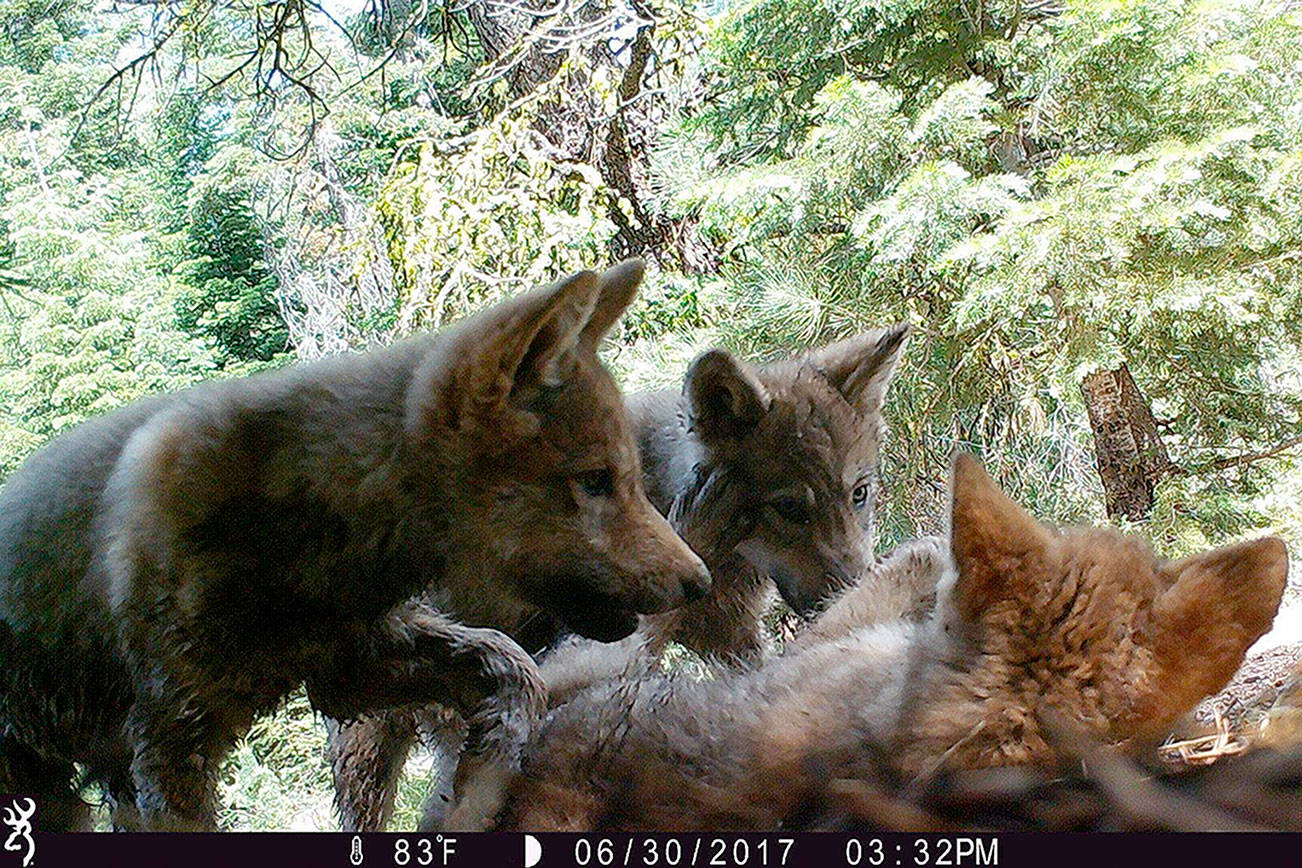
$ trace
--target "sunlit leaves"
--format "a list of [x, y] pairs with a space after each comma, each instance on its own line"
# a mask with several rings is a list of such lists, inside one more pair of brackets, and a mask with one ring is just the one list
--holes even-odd
[[[911, 28], [885, 51], [914, 51], [945, 21], [946, 10], [916, 2], [858, 6], [841, 15], [802, 5], [799, 22], [762, 3], [750, 3], [725, 21], [707, 46], [718, 64], [737, 73], [738, 87], [681, 128], [699, 131], [712, 122], [715, 146], [701, 162], [726, 168], [685, 182], [676, 198], [724, 242], [735, 302], [746, 316], [721, 320], [730, 340], [743, 347], [798, 346], [902, 315], [916, 324], [912, 361], [895, 387], [895, 430], [909, 456], [895, 465], [908, 479], [943, 478], [949, 448], [959, 444], [985, 449], [990, 464], [1016, 472], [1018, 486], [1050, 513], [1072, 518], [1091, 509], [1093, 470], [1077, 385], [1085, 373], [1127, 362], [1154, 405], [1174, 459], [1192, 466], [1284, 439], [1302, 420], [1302, 391], [1281, 384], [1280, 354], [1296, 360], [1302, 340], [1302, 126], [1302, 17], [1272, 3], [1139, 0], [1125, 3], [1068, 3], [1052, 14], [973, 41], [937, 43], [908, 70], [885, 71], [872, 60], [876, 24]], [[1199, 508], [1174, 511], [1215, 536], [1257, 519], [1240, 505], [1270, 474], [1249, 463], [1208, 478]], [[782, 67], [753, 56], [756, 45], [776, 39], [794, 52], [806, 36], [824, 38], [846, 68], [809, 93]], [[903, 481], [893, 494], [915, 520], [920, 504]], [[758, 119], [787, 126], [760, 146]], [[930, 70], [921, 87], [899, 88], [906, 74]], [[869, 46], [857, 55], [841, 37], [848, 32]], [[1195, 538], [1169, 532], [1175, 549]]]

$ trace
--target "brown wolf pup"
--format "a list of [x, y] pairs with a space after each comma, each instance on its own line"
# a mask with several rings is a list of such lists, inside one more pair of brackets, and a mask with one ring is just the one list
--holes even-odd
[[1158, 561], [1146, 544], [1108, 529], [1053, 530], [1034, 521], [995, 486], [973, 458], [960, 456], [954, 465], [950, 543], [952, 566], [941, 580], [936, 613], [922, 625], [898, 622], [851, 630], [845, 621], [823, 641], [774, 660], [755, 672], [700, 682], [660, 677], [596, 687], [554, 711], [529, 748], [504, 815], [503, 828], [583, 830], [605, 825], [634, 829], [773, 828], [793, 820], [810, 794], [831, 779], [872, 780], [872, 766], [884, 756], [909, 791], [946, 770], [1049, 761], [1053, 753], [1040, 721], [1055, 716], [1106, 742], [1134, 751], [1162, 736], [1177, 717], [1230, 679], [1248, 647], [1270, 627], [1285, 586], [1288, 556], [1281, 540], [1266, 537], [1173, 562]]
[[0, 790], [37, 795], [46, 829], [82, 824], [87, 812], [71, 788], [76, 762], [113, 795], [115, 823], [152, 829], [211, 827], [214, 823], [214, 771], [236, 737], [304, 682], [314, 707], [338, 718], [404, 704], [448, 703], [470, 723], [470, 746], [489, 783], [467, 793], [462, 820], [472, 826], [493, 809], [493, 784], [512, 765], [546, 703], [535, 665], [516, 644], [498, 631], [464, 626], [410, 597], [430, 586], [435, 600], [478, 624], [513, 626], [517, 612], [542, 607], [580, 634], [611, 641], [635, 630], [638, 613], [658, 612], [704, 595], [710, 585], [705, 567], [645, 498], [637, 449], [617, 386], [593, 349], [633, 297], [643, 269], [634, 261], [600, 275], [585, 271], [542, 290], [510, 299], [445, 331], [366, 354], [335, 358], [150, 399], [81, 426], [32, 456], [0, 489]]
[[[673, 639], [703, 655], [730, 663], [757, 662], [766, 647], [763, 619], [774, 584], [791, 608], [808, 615], [832, 591], [843, 587], [872, 561], [879, 454], [885, 426], [881, 411], [890, 380], [906, 341], [907, 325], [865, 333], [785, 362], [753, 368], [724, 350], [708, 350], [690, 365], [682, 389], [630, 395], [627, 405], [641, 453], [648, 496], [707, 563], [714, 582], [711, 594], [674, 612], [643, 619], [643, 629], [615, 647], [584, 641], [565, 647], [564, 681], [550, 681], [557, 702], [589, 683], [639, 668]], [[457, 724], [434, 708], [412, 718], [402, 712], [330, 725], [329, 751], [343, 828], [350, 831], [383, 829], [390, 815], [403, 762], [418, 729], [439, 758], [456, 755]], [[450, 769], [438, 768], [439, 789], [430, 795], [421, 828], [440, 827]], [[549, 638], [535, 635], [529, 650], [541, 649]]]

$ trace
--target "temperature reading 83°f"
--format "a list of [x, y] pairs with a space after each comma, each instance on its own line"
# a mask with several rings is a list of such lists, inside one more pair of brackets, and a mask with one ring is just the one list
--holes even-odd
[[[399, 837], [394, 840], [388, 855], [390, 864], [398, 868], [438, 866], [444, 868], [456, 855], [457, 838], [440, 835], [430, 837]], [[365, 857], [360, 838], [354, 837], [352, 849], [350, 853], [350, 866], [361, 866]]]

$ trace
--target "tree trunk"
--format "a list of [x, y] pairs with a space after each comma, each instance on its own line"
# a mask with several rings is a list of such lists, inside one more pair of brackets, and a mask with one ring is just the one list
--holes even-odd
[[1094, 436], [1097, 465], [1104, 486], [1107, 515], [1112, 518], [1123, 517], [1133, 520], [1145, 519], [1152, 511], [1156, 483], [1173, 470], [1169, 455], [1159, 436], [1149, 404], [1124, 363], [1118, 369], [1094, 372], [1082, 381], [1081, 388]]
[[[674, 223], [662, 215], [649, 213], [643, 205], [635, 175], [634, 163], [644, 164], [646, 156], [639, 140], [636, 144], [630, 137], [631, 106], [641, 91], [643, 78], [652, 48], [651, 38], [655, 25], [653, 21], [639, 28], [631, 48], [629, 63], [625, 70], [618, 90], [619, 106], [609, 124], [604, 151], [601, 155], [599, 168], [604, 180], [615, 192], [609, 209], [611, 217], [617, 228], [616, 244], [620, 258], [651, 253], [673, 245]], [[626, 216], [618, 201], [620, 195], [626, 200], [632, 213]]]
[[[718, 271], [717, 255], [695, 230], [691, 220], [675, 220], [647, 207], [641, 185], [648, 157], [648, 140], [654, 128], [651, 106], [640, 99], [647, 69], [654, 50], [652, 40], [656, 25], [655, 11], [650, 5], [636, 0], [631, 4], [639, 19], [626, 64], [619, 76], [617, 108], [609, 118], [599, 99], [587, 91], [588, 83], [577, 77], [567, 85], [569, 99], [543, 105], [534, 128], [568, 159], [593, 164], [611, 192], [606, 209], [616, 229], [613, 252], [621, 258], [643, 254], [663, 261], [672, 254], [683, 271], [700, 273]], [[513, 5], [497, 0], [471, 0], [463, 7], [490, 64], [502, 65], [513, 99], [525, 96], [559, 73], [563, 54], [543, 52], [537, 41], [539, 27], [545, 32], [552, 26], [548, 19], [556, 7], [542, 0], [524, 0]], [[596, 64], [616, 65], [606, 44], [609, 33], [580, 46]]]
[[525, 45], [538, 21], [546, 16], [546, 11], [532, 11], [528, 2], [515, 5], [477, 0], [464, 5], [466, 15], [488, 60], [495, 63], [504, 61], [510, 64], [506, 78], [512, 98], [520, 98], [533, 92], [539, 85], [553, 77], [559, 69], [562, 59], [561, 54], [544, 52], [535, 44]]

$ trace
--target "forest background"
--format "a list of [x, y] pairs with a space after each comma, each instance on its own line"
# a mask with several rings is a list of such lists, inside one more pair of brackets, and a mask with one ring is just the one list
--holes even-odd
[[[853, 0], [0, 0], [0, 478], [60, 430], [147, 393], [390, 342], [566, 272], [640, 254], [652, 263], [647, 287], [605, 352], [629, 389], [676, 384], [695, 352], [719, 344], [761, 361], [897, 320], [912, 322], [914, 335], [887, 407], [892, 431], [883, 468], [881, 546], [942, 528], [948, 457], [957, 446], [976, 451], [1015, 498], [1049, 521], [1121, 523], [1172, 556], [1255, 533], [1278, 532], [1302, 553], [1302, 6], [1293, 0]], [[223, 823], [232, 828], [333, 828], [320, 724], [300, 696], [241, 743], [222, 775]], [[426, 780], [408, 775], [396, 824], [409, 824]]]

